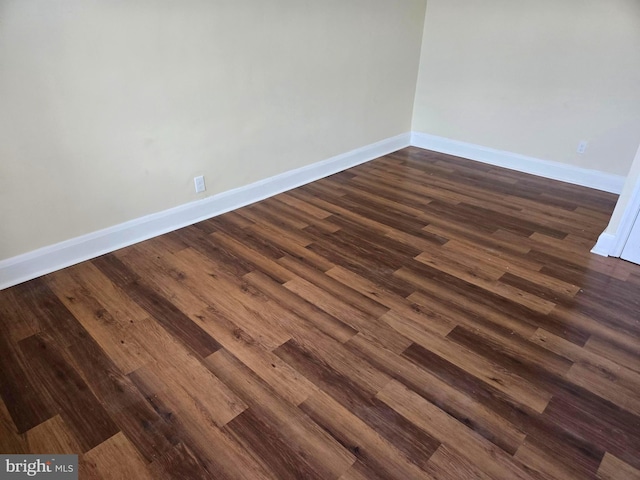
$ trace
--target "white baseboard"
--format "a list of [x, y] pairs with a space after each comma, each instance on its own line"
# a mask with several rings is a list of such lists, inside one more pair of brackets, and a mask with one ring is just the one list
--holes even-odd
[[606, 233], [602, 233], [599, 237], [597, 243], [590, 252], [602, 256], [610, 256], [613, 252], [616, 242], [616, 236], [612, 234]]
[[418, 132], [411, 132], [411, 145], [438, 152], [457, 156], [530, 174], [605, 191], [612, 193], [620, 194], [624, 185], [625, 177], [598, 171], [526, 156], [432, 135]]
[[635, 182], [631, 196], [628, 201], [617, 229], [614, 235], [615, 239], [615, 243], [611, 251], [610, 256], [621, 257], [625, 246], [631, 234], [635, 222], [640, 221], [640, 216], [638, 212], [640, 212], [640, 179]]
[[0, 261], [0, 290], [78, 263], [192, 224], [250, 204], [358, 165], [409, 146], [411, 137], [410, 133], [405, 133], [322, 161], [268, 178], [243, 187], [224, 192], [210, 197], [136, 219], [98, 231], [84, 235], [14, 257]]

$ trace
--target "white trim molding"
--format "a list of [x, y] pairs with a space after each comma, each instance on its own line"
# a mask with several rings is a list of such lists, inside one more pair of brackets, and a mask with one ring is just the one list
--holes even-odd
[[638, 179], [634, 187], [632, 194], [626, 207], [616, 232], [614, 236], [615, 242], [609, 254], [611, 256], [620, 257], [629, 238], [632, 230], [637, 218], [639, 218], [640, 206], [640, 179]]
[[612, 193], [620, 194], [626, 177], [551, 161], [534, 158], [514, 153], [418, 132], [411, 132], [411, 145], [438, 152], [474, 160], [493, 165], [552, 179], [605, 191]]
[[139, 218], [4, 260], [0, 261], [0, 290], [122, 248], [236, 209], [331, 175], [409, 146], [411, 137], [411, 133], [404, 133], [313, 164], [296, 169], [200, 200]]
[[610, 256], [615, 246], [616, 240], [616, 236], [612, 234], [606, 233], [602, 233], [599, 237], [596, 245], [592, 248], [591, 253], [603, 256]]

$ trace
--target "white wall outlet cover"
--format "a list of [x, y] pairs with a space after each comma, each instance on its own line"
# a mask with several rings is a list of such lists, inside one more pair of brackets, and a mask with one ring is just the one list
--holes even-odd
[[585, 153], [586, 149], [587, 149], [588, 143], [587, 141], [581, 141], [578, 146], [577, 151], [577, 153], [581, 154]]
[[196, 193], [200, 193], [205, 191], [206, 189], [205, 183], [204, 176], [198, 176], [194, 178], [195, 189]]

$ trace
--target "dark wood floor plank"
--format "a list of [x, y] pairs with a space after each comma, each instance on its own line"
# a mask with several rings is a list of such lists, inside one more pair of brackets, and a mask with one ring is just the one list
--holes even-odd
[[332, 218], [328, 215], [322, 218], [318, 218], [317, 215], [308, 213], [306, 207], [301, 210], [286, 203], [281, 201], [278, 196], [269, 199], [269, 203], [264, 204], [271, 210], [275, 210], [282, 216], [289, 218], [296, 219], [299, 223], [300, 228], [303, 229], [309, 226], [314, 226], [319, 229], [324, 230], [331, 233], [335, 233], [340, 228], [332, 222]]
[[207, 220], [215, 227], [212, 229], [213, 233], [217, 232], [226, 234], [235, 239], [241, 238], [243, 244], [255, 251], [268, 258], [275, 259], [279, 258], [284, 255], [284, 251], [262, 236], [254, 232], [250, 227], [256, 224], [243, 217], [235, 212], [230, 212], [227, 214]]
[[156, 320], [160, 323], [169, 331], [177, 337], [181, 339], [183, 343], [191, 348], [200, 356], [205, 357], [220, 348], [220, 345], [176, 307], [152, 289], [144, 284], [138, 283], [132, 283], [127, 286], [127, 290], [130, 296]]
[[583, 363], [578, 363], [573, 366], [565, 377], [574, 384], [579, 386], [597, 395], [614, 403], [624, 409], [637, 415], [640, 415], [640, 399], [637, 395], [638, 387], [632, 383], [623, 382], [614, 375], [604, 369], [604, 371], [592, 365]]
[[578, 459], [575, 456], [569, 457], [560, 452], [554, 450], [554, 445], [548, 445], [538, 442], [534, 439], [527, 439], [514, 455], [514, 457], [530, 468], [539, 472], [545, 472], [553, 478], [564, 479], [581, 480], [585, 478], [594, 478], [595, 469], [599, 464], [600, 460], [599, 457], [587, 458], [586, 462], [584, 456]]
[[[9, 412], [19, 432], [23, 432], [54, 416], [59, 410], [47, 389], [40, 388], [30, 358], [25, 355], [18, 343], [9, 340], [9, 329], [0, 331], [0, 354], [2, 358], [0, 365], [0, 393]], [[56, 344], [64, 348], [70, 345], [73, 338], [85, 338], [87, 333], [51, 290], [43, 279], [36, 279], [11, 289], [20, 301], [22, 314], [31, 317], [35, 323], [37, 331], [55, 339]], [[3, 318], [3, 322], [11, 322], [13, 315]]]
[[[403, 267], [394, 272], [394, 276], [414, 285], [414, 292], [407, 298], [415, 298], [416, 295], [421, 294], [429, 296], [432, 291], [444, 288], [451, 290], [450, 296], [454, 294], [460, 304], [467, 308], [484, 315], [493, 310], [503, 313], [500, 322], [512, 329], [519, 332], [523, 329], [531, 332], [540, 327], [569, 339], [578, 343], [584, 344], [591, 334], [583, 328], [581, 322], [575, 320], [569, 323], [563, 319], [557, 318], [561, 307], [557, 306], [549, 314], [544, 314], [506, 296], [485, 289], [476, 282], [470, 282], [422, 263], [414, 262], [409, 267]], [[504, 293], [517, 294], [516, 289], [509, 292], [499, 292]], [[548, 301], [541, 306], [546, 309]], [[489, 318], [493, 319], [497, 316], [493, 314]]]
[[311, 243], [309, 236], [300, 229], [291, 228], [287, 225], [286, 220], [283, 220], [276, 215], [270, 213], [261, 208], [259, 211], [246, 207], [237, 211], [240, 215], [254, 222], [258, 226], [271, 232], [275, 235], [280, 236], [300, 247], [305, 247]]
[[[209, 305], [201, 298], [187, 284], [188, 272], [169, 261], [175, 257], [166, 251], [163, 256], [147, 252], [143, 244], [137, 244], [131, 251], [124, 255], [119, 255], [119, 259], [131, 269], [140, 273], [144, 277], [144, 282], [161, 295], [170, 299], [177, 308], [191, 318], [195, 314]], [[149, 313], [143, 310], [147, 319]]]
[[412, 286], [398, 278], [394, 278], [392, 275], [395, 270], [393, 266], [377, 261], [380, 257], [374, 254], [368, 255], [366, 257], [358, 256], [358, 252], [347, 253], [343, 251], [337, 242], [328, 242], [320, 240], [309, 246], [308, 249], [319, 255], [331, 259], [332, 266], [339, 266], [360, 276], [370, 281], [386, 288], [403, 297], [410, 295], [415, 290]]
[[[202, 403], [187, 399], [189, 395], [174, 396], [171, 390], [164, 388], [164, 382], [145, 366], [129, 375], [136, 386], [143, 394], [149, 403], [181, 437], [187, 439], [185, 446], [171, 452], [179, 458], [169, 457], [160, 461], [169, 462], [173, 469], [181, 468], [175, 464], [183, 461], [181, 457], [188, 457], [187, 462], [189, 474], [200, 471], [202, 478], [230, 479], [239, 477], [262, 479], [275, 478], [250, 456], [244, 456], [242, 446], [219, 429], [238, 415], [229, 418], [226, 414], [219, 415], [212, 409], [207, 410], [202, 408]], [[237, 415], [245, 409], [246, 404], [237, 409]], [[226, 421], [220, 421], [224, 415]]]
[[253, 285], [270, 296], [282, 307], [288, 309], [301, 319], [298, 326], [294, 323], [287, 326], [295, 332], [299, 327], [308, 328], [316, 328], [330, 337], [342, 342], [346, 341], [356, 334], [357, 330], [339, 320], [312, 304], [308, 302], [265, 275], [258, 272], [253, 272], [244, 277]]
[[356, 307], [350, 305], [328, 292], [301, 278], [298, 278], [284, 284], [287, 289], [326, 312], [357, 331], [366, 333], [378, 339], [383, 344], [394, 351], [401, 352], [413, 342], [389, 326], [383, 321], [364, 312]]
[[[378, 246], [384, 246], [392, 252], [399, 252], [404, 255], [415, 256], [426, 248], [430, 248], [434, 245], [440, 245], [445, 242], [441, 239], [436, 238], [420, 229], [398, 229], [380, 224], [380, 228], [372, 232], [370, 228], [363, 226], [355, 220], [339, 215], [331, 217], [332, 223], [339, 227], [344, 233], [353, 236], [357, 236], [364, 240], [370, 240]], [[415, 235], [407, 231], [416, 232]]]
[[201, 480], [207, 480], [211, 478], [221, 478], [220, 472], [211, 469], [210, 465], [198, 454], [196, 450], [188, 446], [183, 443], [179, 443], [168, 452], [154, 460], [148, 467], [152, 473], [154, 479], [164, 479], [185, 478]]
[[[367, 186], [350, 183], [349, 197], [375, 207], [379, 210], [393, 214], [394, 211], [417, 218], [421, 218], [423, 211], [418, 205], [423, 206], [428, 205], [429, 202], [424, 200], [423, 196], [413, 196], [412, 200], [421, 202], [417, 205], [409, 204], [403, 196], [405, 194], [394, 190], [391, 191], [393, 195], [391, 199], [384, 193], [390, 194], [388, 190], [381, 189], [374, 185]], [[400, 231], [404, 231], [403, 227]]]
[[19, 285], [13, 288], [0, 291], [0, 326], [7, 341], [13, 342], [17, 342], [22, 339], [38, 333], [40, 329], [37, 319], [32, 316], [24, 307], [23, 295], [29, 295], [29, 290], [36, 288], [37, 284], [28, 283]]
[[278, 262], [284, 266], [299, 277], [304, 279], [325, 291], [339, 298], [355, 307], [373, 317], [379, 317], [388, 311], [388, 308], [351, 288], [334, 279], [322, 272], [285, 254]]
[[[63, 287], [70, 283], [80, 284], [85, 293], [94, 298], [104, 309], [108, 311], [117, 326], [125, 326], [132, 321], [139, 321], [148, 317], [148, 313], [132, 300], [125, 291], [114, 283], [91, 262], [84, 262], [61, 272], [56, 272], [46, 278], [47, 283], [65, 305], [70, 305], [74, 301], [63, 291], [57, 292], [55, 287], [58, 282]], [[149, 244], [143, 243], [128, 248], [137, 250]], [[147, 258], [155, 258], [155, 255], [148, 255]], [[145, 247], [144, 252], [148, 251]], [[67, 277], [71, 277], [72, 281]]]
[[424, 471], [420, 469], [395, 446], [387, 440], [383, 436], [328, 395], [322, 392], [318, 392], [305, 401], [300, 407], [311, 419], [323, 428], [370, 470], [382, 473], [382, 478], [397, 478], [428, 479], [432, 477]]
[[536, 411], [541, 413], [546, 407], [552, 396], [549, 392], [524, 378], [516, 372], [501, 368], [499, 363], [495, 363], [495, 359], [485, 357], [481, 354], [477, 353], [465, 346], [458, 346], [455, 342], [439, 338], [431, 333], [417, 329], [398, 318], [387, 319], [393, 326], [411, 336], [411, 331], [416, 336], [420, 337], [419, 343], [414, 343], [405, 351], [406, 355], [426, 366], [429, 358], [435, 355], [452, 363], [466, 371], [483, 382], [492, 386]]
[[248, 261], [254, 264], [256, 268], [261, 270], [264, 273], [273, 277], [276, 281], [285, 282], [293, 279], [294, 275], [285, 268], [283, 268], [271, 258], [266, 257], [246, 246], [241, 242], [233, 238], [222, 232], [214, 232], [211, 236], [217, 243], [243, 257]]
[[467, 478], [481, 480], [488, 480], [492, 478], [486, 473], [473, 461], [466, 458], [455, 450], [446, 445], [442, 445], [429, 460], [429, 466], [434, 472], [434, 477], [443, 480], [458, 480]]
[[476, 202], [485, 206], [489, 205], [493, 208], [503, 206], [513, 210], [520, 210], [528, 203], [536, 204], [519, 196], [509, 203], [509, 196], [505, 191], [495, 192], [482, 188], [489, 180], [505, 190], [513, 187], [519, 179], [511, 177], [508, 171], [503, 169], [488, 169], [484, 170], [480, 167], [466, 165], [460, 162], [454, 165], [455, 160], [448, 156], [448, 161], [442, 157], [429, 159], [424, 157], [404, 158], [399, 164], [404, 167], [399, 170], [397, 162], [391, 163], [387, 158], [381, 162], [383, 166], [378, 170], [408, 181], [412, 180], [429, 187], [432, 195], [441, 200], [457, 203], [463, 202], [472, 204]]
[[640, 373], [640, 363], [638, 349], [628, 349], [620, 348], [616, 342], [609, 342], [594, 335], [588, 340], [584, 346], [586, 351], [593, 352], [614, 362], [638, 373]]
[[50, 419], [27, 431], [23, 436], [25, 444], [25, 452], [54, 452], [57, 454], [77, 454], [82, 449], [72, 431], [60, 415], [56, 415]]
[[[594, 255], [590, 252], [593, 244], [593, 239], [583, 240], [578, 244], [569, 234], [563, 241], [535, 233], [526, 239], [503, 230], [498, 230], [492, 234], [492, 239], [507, 245], [517, 242], [528, 252], [538, 252], [526, 258], [526, 261], [531, 261], [540, 265], [540, 269], [546, 266], [551, 266], [569, 260], [573, 266], [582, 265], [589, 271], [601, 273], [609, 277], [625, 281], [629, 278], [629, 272], [625, 262], [613, 262], [606, 257]], [[571, 283], [579, 282], [583, 287], [591, 283], [591, 276], [583, 276], [570, 270], [564, 270], [559, 276], [552, 273], [546, 274]], [[548, 255], [540, 256], [539, 252], [543, 252]]]
[[62, 352], [51, 339], [42, 334], [38, 334], [19, 341], [19, 347], [25, 357], [29, 359], [31, 369], [29, 373], [35, 381], [40, 391], [51, 398], [52, 405], [56, 405], [65, 422], [73, 432], [74, 436], [77, 440], [82, 452], [88, 451], [117, 433], [119, 429], [107, 412], [90, 390], [73, 365], [69, 363]]
[[[530, 265], [535, 264], [535, 261], [523, 258], [522, 254], [529, 252], [530, 248], [520, 242], [508, 241], [503, 240], [497, 235], [502, 231], [498, 230], [490, 235], [487, 235], [468, 225], [450, 222], [431, 217], [428, 224], [422, 230], [449, 240], [454, 240], [454, 239], [477, 248], [480, 247], [501, 253], [510, 254], [520, 262], [526, 261]], [[541, 264], [538, 268], [542, 268]], [[511, 235], [515, 235], [508, 232]]]
[[290, 193], [293, 197], [301, 201], [305, 201], [319, 208], [322, 208], [332, 213], [332, 219], [339, 217], [351, 220], [351, 222], [366, 228], [371, 232], [375, 232], [383, 235], [390, 231], [391, 227], [372, 219], [331, 202], [324, 198], [315, 196], [310, 193], [303, 190], [297, 190]]
[[294, 405], [298, 405], [308, 397], [316, 388], [314, 384], [306, 379], [301, 373], [292, 368], [271, 351], [265, 348], [248, 333], [214, 310], [209, 309], [201, 311], [198, 316], [202, 322], [202, 327], [221, 343], [225, 349], [239, 360], [271, 387], [282, 397]]
[[37, 377], [33, 374], [31, 363], [18, 346], [9, 342], [4, 336], [0, 335], [0, 393], [4, 404], [10, 417], [7, 421], [7, 437], [9, 437], [13, 424], [17, 429], [18, 433], [23, 433], [55, 415], [57, 411], [47, 392], [37, 388]]
[[318, 208], [307, 202], [298, 199], [289, 194], [288, 192], [277, 195], [275, 198], [284, 203], [295, 209], [315, 218], [321, 219], [325, 219], [331, 216], [331, 213], [322, 209]]
[[356, 460], [352, 467], [340, 477], [340, 480], [387, 480], [395, 478], [394, 476], [387, 472], [372, 469], [359, 460]]
[[117, 265], [117, 269], [120, 275], [112, 275], [112, 269], [107, 269], [102, 272], [108, 276], [121, 288], [143, 309], [166, 329], [178, 338], [187, 346], [200, 356], [205, 357], [219, 349], [220, 345], [172, 303], [159, 293], [141, 280], [133, 280], [128, 283], [117, 283], [122, 281], [122, 278], [134, 278], [134, 274], [119, 259], [111, 258], [110, 265]]
[[153, 476], [149, 470], [147, 462], [140, 455], [127, 438], [127, 437], [120, 432], [94, 448], [88, 452], [83, 457], [83, 478], [86, 478], [94, 474], [99, 477], [126, 478], [134, 477], [141, 480], [152, 480]]
[[1, 397], [0, 398], [0, 451], [5, 452], [13, 452], [17, 454], [25, 453], [29, 451], [29, 449], [23, 437], [19, 432], [15, 422], [13, 420], [10, 413]]
[[204, 359], [197, 356], [155, 322], [150, 322], [147, 326], [138, 330], [137, 335], [147, 337], [150, 352], [153, 356], [153, 361], [135, 371], [138, 379], [144, 379], [145, 383], [158, 394], [167, 397], [167, 403], [173, 405], [176, 410], [185, 411], [187, 415], [196, 414], [204, 418], [207, 424], [221, 427], [248, 407], [233, 391], [204, 365]]
[[[184, 272], [185, 276], [182, 283], [206, 303], [207, 307], [230, 319], [257, 339], [268, 349], [272, 349], [283, 343], [290, 338], [289, 332], [282, 326], [282, 321], [290, 316], [289, 312], [283, 311], [262, 292], [254, 287], [243, 277], [232, 276], [216, 269], [216, 265], [207, 258], [196, 251], [189, 249], [167, 259], [170, 264]], [[196, 314], [192, 316], [192, 320], [200, 321]], [[254, 273], [260, 273], [257, 269]]]
[[[534, 311], [544, 314], [550, 313], [557, 304], [511, 286], [489, 276], [496, 272], [489, 269], [481, 274], [477, 271], [464, 264], [459, 264], [441, 256], [423, 252], [414, 259], [423, 264], [476, 286], [487, 292], [492, 293], [508, 300], [519, 304]], [[407, 271], [404, 266], [402, 272]]]
[[598, 471], [598, 478], [605, 480], [622, 480], [626, 479], [633, 480], [640, 480], [640, 470], [632, 467], [609, 453], [606, 453]]
[[81, 283], [85, 279], [71, 274], [59, 275], [55, 274], [49, 277], [47, 281], [60, 300], [69, 310], [91, 337], [118, 367], [120, 371], [126, 374], [138, 368], [148, 361], [150, 357], [143, 345], [129, 336], [128, 331], [134, 323], [140, 321], [140, 317], [129, 317], [121, 316], [119, 311], [111, 309], [110, 304], [107, 309], [103, 304], [98, 301], [92, 293], [93, 289]]
[[[318, 332], [308, 331], [310, 332], [299, 332], [289, 341], [281, 347], [294, 344], [307, 354], [347, 378], [363, 391], [372, 395], [389, 382], [390, 377], [372, 366], [367, 360], [356, 354], [344, 345]], [[280, 357], [282, 350], [277, 350]]]
[[544, 478], [539, 476], [489, 442], [437, 408], [418, 395], [397, 382], [393, 381], [376, 396], [406, 418], [461, 454], [469, 460], [483, 465], [483, 470], [495, 479], [517, 479]]
[[289, 479], [294, 480], [302, 478], [313, 480], [324, 480], [323, 472], [317, 472], [313, 466], [309, 464], [303, 456], [297, 454], [295, 448], [289, 447], [279, 431], [262, 421], [258, 414], [253, 414], [251, 410], [246, 410], [224, 427], [224, 432], [233, 438], [244, 447], [247, 452], [263, 464], [264, 468], [274, 473], [274, 477], [285, 480]]
[[429, 371], [420, 367], [406, 358], [390, 351], [361, 335], [358, 335], [349, 341], [349, 345], [377, 368], [399, 381], [468, 427], [477, 432], [490, 441], [509, 453], [513, 454], [522, 443], [525, 437], [524, 433], [508, 421], [473, 398], [473, 392], [465, 392], [450, 385]]
[[582, 346], [589, 340], [594, 337], [607, 343], [613, 344], [619, 349], [627, 352], [633, 355], [638, 355], [640, 351], [637, 337], [629, 334], [629, 332], [623, 329], [613, 328], [605, 322], [601, 322], [597, 317], [595, 318], [590, 315], [586, 315], [579, 311], [574, 311], [571, 307], [560, 304], [551, 312], [548, 318], [558, 323], [560, 328], [555, 328], [551, 325], [538, 324], [544, 328]]
[[[151, 407], [129, 378], [121, 372], [112, 360], [93, 339], [89, 338], [84, 342], [76, 342], [69, 348], [68, 353], [74, 364], [85, 380], [88, 386], [118, 427], [127, 437], [146, 461], [150, 462], [163, 455], [179, 442], [177, 435]], [[125, 341], [135, 338], [134, 335], [129, 335]]]
[[179, 230], [175, 232], [179, 235], [180, 239], [192, 248], [216, 263], [218, 269], [227, 271], [230, 275], [241, 276], [253, 270], [253, 265], [240, 256], [218, 245], [208, 233], [199, 230], [194, 226], [190, 226]]
[[484, 358], [491, 360], [502, 366], [509, 371], [518, 375], [552, 394], [555, 390], [557, 379], [567, 375], [573, 367], [573, 363], [566, 359], [533, 344], [527, 340], [514, 336], [510, 339], [498, 338], [494, 336], [484, 335], [480, 331], [475, 332], [463, 327], [457, 327], [448, 334], [447, 338], [464, 347], [479, 354]]
[[[249, 404], [249, 408], [265, 422], [270, 428], [281, 432], [282, 441], [301, 452], [309, 465], [312, 465], [323, 478], [336, 478], [349, 468], [354, 460], [353, 455], [343, 447], [299, 410], [279, 397], [269, 386], [264, 383], [244, 365], [224, 349], [210, 356], [207, 360], [207, 365], [216, 375], [222, 379]], [[266, 447], [256, 445], [256, 449], [262, 450]]]
[[303, 261], [311, 265], [320, 270], [325, 271], [335, 266], [329, 259], [315, 253], [308, 249], [293, 242], [274, 231], [267, 228], [263, 225], [257, 224], [249, 228], [254, 232], [278, 246], [284, 252], [299, 260]]
[[592, 472], [594, 459], [598, 461], [603, 452], [599, 447], [595, 447], [571, 430], [565, 429], [538, 412], [511, 398], [493, 386], [475, 377], [464, 370], [425, 350], [421, 350], [419, 356], [410, 351], [405, 352], [417, 363], [426, 366], [436, 375], [451, 386], [470, 395], [480, 403], [514, 425], [520, 431], [527, 434], [527, 440], [534, 440], [549, 449], [549, 454], [554, 453], [560, 461], [570, 459], [576, 464], [585, 463], [591, 466]]
[[336, 267], [326, 272], [329, 276], [358, 291], [362, 294], [384, 305], [393, 311], [399, 313], [405, 318], [413, 320], [419, 323], [427, 325], [430, 330], [445, 335], [455, 326], [455, 321], [448, 316], [439, 315], [429, 308], [422, 307], [391, 291], [388, 285], [382, 286], [360, 276], [353, 272], [341, 267]]
[[593, 370], [597, 370], [600, 374], [611, 382], [625, 388], [635, 391], [640, 390], [640, 374], [618, 362], [611, 360], [606, 356], [599, 353], [588, 348], [588, 344], [585, 348], [581, 348], [574, 344], [541, 329], [540, 329], [531, 336], [529, 340], [559, 355], [571, 360], [575, 364], [583, 365]]
[[397, 210], [393, 211], [387, 208], [380, 208], [381, 205], [376, 206], [370, 202], [364, 203], [358, 198], [352, 198], [350, 193], [346, 195], [333, 200], [336, 205], [344, 209], [357, 214], [365, 218], [373, 220], [382, 225], [395, 229], [403, 231], [417, 231], [425, 226], [425, 222], [419, 217]]
[[624, 410], [611, 402], [602, 399], [596, 395], [586, 395], [583, 391], [578, 394], [558, 396], [553, 398], [544, 414], [549, 420], [582, 438], [588, 438], [594, 447], [611, 453], [636, 468], [640, 468], [640, 417]]
[[292, 366], [301, 372], [355, 415], [379, 433], [401, 451], [418, 466], [424, 469], [428, 460], [438, 447], [440, 443], [412, 424], [370, 394], [371, 392], [364, 391], [347, 377], [334, 370], [328, 365], [292, 340], [278, 348], [275, 353]]

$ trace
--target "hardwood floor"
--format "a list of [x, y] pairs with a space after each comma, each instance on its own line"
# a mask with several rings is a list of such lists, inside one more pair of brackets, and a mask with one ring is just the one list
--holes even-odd
[[385, 157], [253, 205], [0, 292], [0, 453], [80, 453], [80, 478], [361, 479], [640, 479], [640, 266], [588, 253], [612, 212], [616, 196], [409, 147]]

